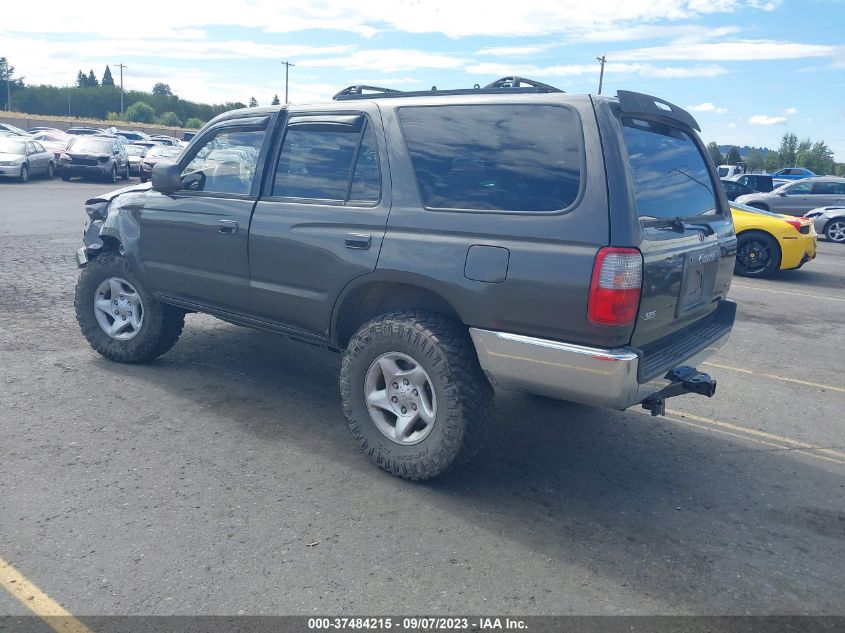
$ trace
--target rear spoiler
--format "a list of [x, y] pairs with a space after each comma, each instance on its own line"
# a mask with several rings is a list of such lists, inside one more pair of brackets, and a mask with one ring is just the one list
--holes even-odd
[[622, 112], [627, 115], [633, 116], [637, 115], [661, 118], [685, 125], [700, 132], [701, 128], [693, 116], [685, 110], [660, 98], [640, 93], [620, 90], [616, 93]]

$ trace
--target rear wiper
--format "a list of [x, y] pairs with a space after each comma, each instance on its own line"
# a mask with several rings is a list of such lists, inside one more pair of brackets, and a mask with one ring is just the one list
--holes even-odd
[[703, 230], [707, 236], [716, 233], [709, 224], [703, 223], [691, 223], [685, 222], [681, 216], [671, 217], [640, 216], [641, 219], [649, 221], [649, 224], [659, 229], [668, 229], [679, 233], [683, 233], [689, 228], [697, 228]]

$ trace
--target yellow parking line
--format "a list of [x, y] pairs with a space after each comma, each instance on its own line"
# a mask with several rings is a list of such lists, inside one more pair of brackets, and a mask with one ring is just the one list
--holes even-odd
[[845, 298], [833, 297], [788, 291], [776, 290], [761, 287], [742, 284], [732, 283], [731, 288], [735, 287], [756, 290], [780, 294], [788, 295], [811, 298], [836, 301], [845, 302]]
[[767, 378], [774, 379], [817, 388], [845, 393], [845, 388], [828, 385], [770, 374], [758, 372], [751, 370], [725, 365], [709, 362], [704, 362], [703, 364], [718, 368]]
[[845, 461], [829, 457], [813, 452], [762, 440], [738, 433], [735, 433], [718, 428], [714, 428], [685, 420], [666, 416], [663, 419], [676, 423], [710, 432], [714, 432], [743, 440], [752, 442], [776, 448], [782, 450], [787, 450], [793, 453], [797, 453], [841, 465], [845, 465]]
[[14, 597], [38, 616], [43, 619], [45, 623], [57, 633], [92, 633], [89, 629], [75, 618], [67, 611], [30, 581], [8, 562], [0, 557], [0, 584]]
[[[845, 452], [821, 447], [802, 441], [753, 428], [729, 423], [672, 409], [667, 409], [667, 414], [671, 416], [677, 416], [690, 419], [707, 425], [716, 429], [725, 430], [744, 435], [753, 441], [761, 443], [774, 442], [792, 449], [801, 449], [815, 451], [811, 453], [806, 453], [820, 458], [827, 454], [827, 459], [845, 465]], [[672, 421], [685, 421], [674, 419]]]

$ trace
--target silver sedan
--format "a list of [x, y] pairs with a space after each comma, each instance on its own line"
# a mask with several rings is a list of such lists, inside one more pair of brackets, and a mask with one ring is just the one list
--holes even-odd
[[838, 243], [845, 243], [845, 206], [829, 206], [814, 209], [806, 214], [806, 218], [811, 218], [814, 222], [814, 226], [815, 230], [818, 234], [823, 235], [830, 241]]
[[0, 176], [16, 177], [20, 182], [27, 182], [31, 175], [43, 175], [49, 178], [53, 177], [55, 169], [55, 160], [54, 153], [45, 149], [38, 141], [30, 140], [30, 137], [10, 136], [1, 136], [0, 141]]

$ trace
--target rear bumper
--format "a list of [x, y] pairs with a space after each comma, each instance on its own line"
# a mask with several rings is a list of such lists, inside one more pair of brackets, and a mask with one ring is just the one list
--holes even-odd
[[[541, 394], [587, 405], [623, 409], [641, 403], [673, 382], [667, 375], [674, 368], [684, 366], [694, 367], [715, 353], [728, 339], [735, 314], [735, 303], [723, 300], [718, 318], [705, 328], [696, 328], [685, 335], [674, 335], [666, 339], [661, 347], [651, 344], [655, 351], [630, 348], [602, 349], [507, 333], [469, 328], [482, 367], [494, 387]], [[657, 369], [661, 373], [652, 376]]]

